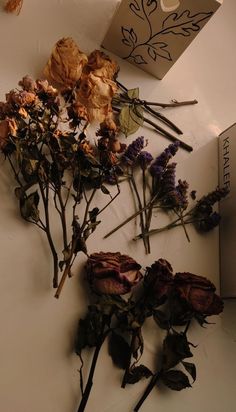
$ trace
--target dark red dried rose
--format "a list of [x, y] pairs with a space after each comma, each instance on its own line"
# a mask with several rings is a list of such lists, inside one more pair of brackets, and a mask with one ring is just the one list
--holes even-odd
[[141, 280], [142, 276], [140, 272], [141, 267], [135, 260], [128, 256], [118, 252], [114, 253], [108, 252], [102, 252], [98, 253], [94, 253], [89, 256], [86, 266], [87, 277], [92, 289], [96, 292], [106, 294], [117, 294], [122, 295], [130, 292], [132, 287], [136, 285]]
[[149, 289], [152, 295], [159, 301], [164, 301], [169, 295], [172, 289], [173, 283], [173, 270], [169, 262], [163, 259], [160, 259], [154, 263], [150, 268], [147, 268], [147, 274], [145, 278], [145, 284]]
[[222, 312], [223, 308], [223, 302], [219, 296], [215, 292], [216, 289], [213, 283], [204, 277], [195, 275], [190, 273], [177, 273], [174, 278], [175, 288], [181, 299], [187, 303], [194, 311], [207, 316], [216, 315]]

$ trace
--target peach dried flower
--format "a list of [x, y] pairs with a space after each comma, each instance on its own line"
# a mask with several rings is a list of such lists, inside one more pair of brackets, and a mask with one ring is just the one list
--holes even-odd
[[96, 120], [100, 122], [103, 122], [109, 113], [111, 108], [111, 102], [113, 97], [117, 90], [117, 85], [111, 80], [104, 77], [100, 77], [96, 76], [92, 73], [88, 75], [83, 74], [77, 93], [77, 100], [87, 108], [90, 121]]
[[27, 106], [32, 104], [35, 103], [37, 97], [35, 93], [26, 91], [24, 90], [19, 92], [15, 90], [11, 90], [7, 95], [6, 93], [6, 99], [7, 103], [11, 104], [15, 104], [19, 106]]
[[46, 77], [51, 79], [65, 87], [69, 87], [73, 86], [80, 78], [84, 67], [88, 60], [86, 55], [80, 51], [75, 41], [71, 38], [62, 38], [56, 43], [54, 47], [51, 55], [44, 69], [44, 73]]
[[109, 78], [107, 79], [113, 80], [116, 76], [119, 70], [119, 67], [117, 63], [104, 53], [98, 50], [94, 50], [88, 57], [88, 62], [84, 69], [84, 73], [87, 74], [92, 73], [97, 76], [102, 77]]
[[8, 119], [6, 119], [1, 121], [0, 124], [0, 147], [1, 149], [5, 147], [8, 142], [9, 136], [9, 135], [16, 136], [17, 129], [17, 125], [15, 121], [15, 120], [6, 118]]
[[23, 0], [8, 0], [5, 5], [4, 8], [6, 12], [13, 13], [15, 12], [18, 16], [20, 12], [23, 4]]

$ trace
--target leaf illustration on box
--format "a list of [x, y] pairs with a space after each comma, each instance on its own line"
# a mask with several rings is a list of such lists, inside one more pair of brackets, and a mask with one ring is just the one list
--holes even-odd
[[122, 27], [121, 26], [122, 36], [123, 34], [122, 43], [132, 49], [127, 56], [123, 57], [125, 59], [132, 59], [134, 63], [139, 65], [146, 64], [151, 60], [155, 62], [161, 59], [172, 61], [171, 51], [168, 43], [162, 41], [164, 35], [168, 34], [172, 34], [176, 36], [190, 37], [192, 33], [199, 31], [201, 27], [200, 23], [208, 19], [212, 16], [213, 12], [201, 12], [191, 15], [191, 10], [185, 10], [180, 13], [173, 12], [167, 16], [162, 23], [161, 29], [157, 32], [154, 32], [153, 27], [153, 22], [150, 18], [157, 8], [158, 4], [157, 0], [132, 0], [129, 5], [130, 10], [138, 17], [146, 22], [148, 31], [148, 35], [146, 39], [138, 39], [138, 33], [135, 32], [133, 28], [129, 29]]
[[143, 13], [143, 11], [139, 4], [137, 0], [133, 0], [129, 5], [130, 10], [138, 17], [142, 19], [143, 20], [144, 20]]
[[123, 37], [122, 41], [126, 46], [130, 47], [134, 47], [137, 42], [137, 36], [132, 27], [130, 30], [125, 28], [122, 25], [122, 31]]
[[163, 42], [155, 42], [151, 44], [149, 44], [148, 51], [149, 56], [153, 59], [152, 60], [156, 61], [158, 57], [160, 57], [170, 61], [172, 60], [170, 53], [167, 48], [168, 46], [169, 45]]
[[156, 10], [157, 6], [157, 0], [143, 0], [141, 1], [144, 13], [147, 16], [149, 16]]
[[141, 64], [147, 64], [147, 62], [143, 57], [141, 54], [137, 54], [139, 55], [135, 55], [131, 56], [133, 57], [135, 63], [140, 65]]
[[200, 31], [200, 25], [198, 24], [205, 20], [210, 18], [213, 13], [212, 12], [204, 13], [198, 13], [191, 16], [190, 10], [185, 10], [182, 14], [172, 13], [163, 21], [161, 34], [167, 34], [171, 33], [175, 35], [190, 36], [192, 31]]

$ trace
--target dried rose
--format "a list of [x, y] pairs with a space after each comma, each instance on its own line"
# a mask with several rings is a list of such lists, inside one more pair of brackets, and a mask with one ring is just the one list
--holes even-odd
[[25, 90], [30, 92], [34, 92], [36, 90], [37, 86], [35, 81], [28, 75], [25, 76], [21, 79], [18, 84]]
[[159, 303], [163, 303], [169, 295], [173, 287], [173, 270], [169, 262], [163, 259], [160, 259], [150, 266], [152, 267], [147, 268], [147, 272], [145, 278], [145, 286], [149, 289], [150, 293]]
[[142, 276], [140, 272], [141, 267], [135, 260], [128, 256], [118, 252], [114, 253], [108, 252], [93, 253], [88, 259], [86, 267], [87, 277], [92, 289], [96, 292], [104, 294], [117, 294], [122, 295], [131, 291], [132, 287], [136, 285], [141, 280]]
[[104, 77], [109, 79], [112, 80], [115, 78], [119, 70], [119, 67], [117, 63], [104, 53], [98, 50], [94, 50], [88, 57], [88, 62], [84, 68], [84, 73], [87, 74], [93, 72], [93, 74], [100, 77]]
[[20, 12], [23, 4], [23, 0], [8, 0], [4, 7], [5, 11], [10, 13], [14, 13], [15, 12], [18, 16]]
[[177, 292], [181, 299], [189, 305], [194, 311], [207, 316], [216, 315], [222, 312], [223, 308], [223, 302], [219, 296], [215, 292], [216, 289], [213, 283], [206, 278], [189, 273], [177, 273], [174, 278], [174, 282], [175, 288]]
[[83, 68], [88, 61], [87, 57], [84, 53], [80, 51], [75, 41], [71, 38], [62, 38], [56, 43], [54, 47], [51, 55], [44, 69], [44, 73], [46, 77], [53, 80], [61, 85], [65, 87], [73, 87], [80, 78], [82, 73]]
[[77, 92], [77, 100], [83, 105], [87, 108], [90, 121], [96, 120], [102, 122], [110, 115], [111, 109], [111, 102], [114, 95], [117, 90], [117, 86], [116, 83], [109, 79], [96, 76], [92, 73], [88, 75], [83, 75]]
[[7, 119], [0, 121], [0, 149], [3, 149], [6, 145], [8, 142], [9, 136], [16, 136], [17, 129], [17, 125], [14, 119]]
[[25, 119], [26, 117], [27, 119], [28, 113], [23, 107], [19, 107], [21, 108], [18, 110], [19, 115]]
[[37, 99], [37, 97], [35, 93], [26, 91], [24, 90], [19, 92], [15, 90], [11, 90], [7, 95], [6, 93], [6, 99], [7, 103], [11, 105], [15, 105], [24, 107], [25, 106], [29, 106], [35, 103]]

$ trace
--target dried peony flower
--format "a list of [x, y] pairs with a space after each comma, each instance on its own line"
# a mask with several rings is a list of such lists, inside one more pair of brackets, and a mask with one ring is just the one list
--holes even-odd
[[23, 0], [8, 0], [4, 7], [5, 11], [10, 13], [14, 13], [15, 12], [18, 16], [20, 12], [23, 4]]
[[109, 78], [107, 79], [113, 80], [116, 76], [119, 70], [119, 67], [117, 63], [104, 53], [98, 50], [94, 50], [88, 57], [88, 62], [84, 68], [84, 73], [87, 74], [92, 73], [97, 76], [102, 77]]
[[88, 60], [86, 55], [80, 51], [75, 41], [71, 38], [62, 38], [56, 43], [54, 47], [50, 58], [45, 67], [44, 72], [46, 77], [53, 80], [61, 85], [65, 87], [73, 87], [80, 78], [84, 67]]
[[122, 295], [131, 291], [132, 287], [136, 285], [141, 280], [142, 276], [140, 272], [141, 266], [132, 258], [126, 255], [122, 255], [118, 252], [114, 253], [108, 252], [107, 253], [101, 252], [92, 254], [88, 259], [86, 267], [87, 275], [88, 280], [93, 290], [96, 292], [104, 294], [118, 294]]
[[0, 124], [0, 149], [3, 149], [6, 145], [8, 143], [9, 135], [16, 136], [17, 129], [17, 125], [15, 121], [15, 120], [6, 118], [8, 119], [6, 119], [1, 121]]
[[223, 308], [223, 302], [219, 296], [215, 292], [216, 288], [215, 288], [214, 284], [204, 277], [195, 275], [190, 273], [177, 273], [174, 278], [175, 288], [181, 299], [189, 305], [191, 309], [200, 314], [208, 316], [212, 315], [216, 315], [222, 312]]

